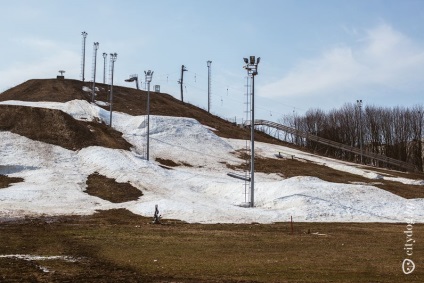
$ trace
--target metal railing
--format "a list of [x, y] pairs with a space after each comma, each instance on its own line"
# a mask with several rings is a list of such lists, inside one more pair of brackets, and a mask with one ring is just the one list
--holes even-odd
[[[399, 160], [378, 154], [365, 150], [362, 151], [358, 148], [333, 141], [305, 132], [270, 121], [264, 120], [255, 120], [254, 125], [261, 125], [271, 127], [297, 136], [308, 140], [317, 142], [328, 146], [348, 152], [360, 155], [376, 160], [405, 169], [409, 171], [417, 171], [417, 168], [412, 164]], [[250, 126], [251, 122], [246, 120], [244, 124], [246, 126]]]

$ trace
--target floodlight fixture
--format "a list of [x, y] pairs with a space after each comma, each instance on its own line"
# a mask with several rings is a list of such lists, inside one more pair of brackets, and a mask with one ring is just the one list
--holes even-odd
[[245, 63], [248, 64], [249, 62], [247, 58], [243, 58]]
[[154, 72], [150, 70], [146, 71], [144, 71], [145, 75], [145, 81], [150, 83], [152, 79], [153, 74]]
[[250, 62], [248, 63], [252, 64], [255, 64], [255, 56], [250, 56]]

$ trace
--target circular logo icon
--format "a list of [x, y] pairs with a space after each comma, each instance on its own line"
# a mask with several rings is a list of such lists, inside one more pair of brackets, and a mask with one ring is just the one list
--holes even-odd
[[412, 260], [408, 259], [404, 259], [403, 263], [402, 264], [402, 269], [404, 273], [405, 274], [409, 274], [413, 272], [415, 268], [415, 264]]

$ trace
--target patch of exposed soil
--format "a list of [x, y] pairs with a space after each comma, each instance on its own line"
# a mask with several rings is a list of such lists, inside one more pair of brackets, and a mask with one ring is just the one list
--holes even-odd
[[176, 167], [180, 165], [172, 160], [160, 158], [156, 158], [155, 161], [159, 162], [162, 166], [163, 165], [171, 167]]
[[192, 167], [194, 166], [188, 163], [184, 162], [177, 163], [172, 160], [169, 159], [157, 158], [154, 160], [158, 162], [162, 165], [171, 167], [184, 166], [188, 167]]
[[101, 123], [79, 121], [74, 119], [69, 115], [59, 110], [9, 105], [0, 105], [0, 131], [9, 131], [26, 137], [35, 140], [60, 146], [72, 150], [78, 150], [90, 146], [101, 146], [105, 147], [129, 150], [131, 146], [123, 137], [121, 133]]
[[0, 175], [0, 189], [2, 188], [6, 188], [12, 184], [15, 183], [23, 182], [24, 180], [23, 178], [11, 177], [4, 175]]
[[42, 101], [61, 102], [65, 102], [77, 99], [85, 99], [82, 89], [83, 82], [76, 80], [41, 79], [32, 79], [7, 90], [0, 94], [0, 101], [12, 100], [29, 101]]
[[140, 190], [134, 187], [129, 183], [119, 183], [115, 180], [101, 175], [97, 173], [94, 173], [89, 176], [87, 180], [87, 187], [85, 192], [93, 196], [95, 196], [114, 203], [119, 203], [131, 201], [139, 199], [143, 194]]

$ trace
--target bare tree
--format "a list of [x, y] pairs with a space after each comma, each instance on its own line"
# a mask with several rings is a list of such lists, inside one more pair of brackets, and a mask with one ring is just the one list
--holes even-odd
[[[359, 116], [359, 109], [355, 104], [347, 103], [342, 108], [330, 110], [326, 113], [319, 109], [312, 109], [307, 111], [304, 116], [300, 116], [293, 112], [293, 115], [285, 115], [280, 119], [280, 123], [298, 130], [351, 146], [359, 147], [361, 135], [364, 150], [394, 158], [416, 165], [421, 171], [423, 167], [422, 152], [422, 132], [424, 113], [424, 108], [421, 106], [416, 106], [411, 109], [402, 107], [386, 108], [371, 106], [366, 106], [363, 112]], [[358, 159], [358, 156], [311, 141], [305, 141], [293, 135], [286, 134], [286, 140], [295, 144], [326, 155], [353, 161]], [[374, 162], [374, 165], [379, 165], [372, 160], [366, 160], [366, 163]], [[362, 116], [361, 127], [359, 121]]]

